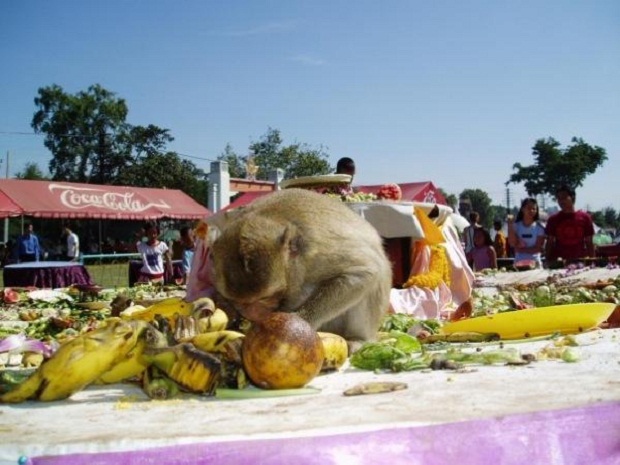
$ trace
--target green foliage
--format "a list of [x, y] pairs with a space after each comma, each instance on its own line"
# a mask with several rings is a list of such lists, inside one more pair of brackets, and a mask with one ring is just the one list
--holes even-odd
[[574, 137], [570, 140], [573, 144], [564, 149], [560, 149], [560, 143], [552, 138], [537, 140], [532, 149], [535, 163], [526, 167], [517, 162], [513, 166], [514, 172], [506, 183], [523, 183], [528, 195], [533, 196], [544, 194], [554, 195], [560, 186], [567, 185], [575, 189], [581, 186], [585, 178], [596, 171], [607, 159], [605, 149], [597, 146], [591, 146], [579, 138]]
[[328, 155], [322, 147], [313, 148], [306, 144], [296, 143], [285, 147], [279, 130], [268, 128], [267, 133], [258, 141], [252, 142], [249, 147], [251, 155], [243, 156], [236, 154], [228, 144], [218, 160], [227, 161], [229, 165], [229, 170], [231, 177], [246, 178], [246, 166], [249, 156], [252, 156], [254, 162], [258, 168], [256, 179], [267, 180], [270, 172], [279, 168], [284, 170], [285, 179], [297, 177], [327, 174], [334, 171], [327, 160]]
[[491, 200], [489, 196], [486, 192], [479, 189], [466, 189], [461, 192], [459, 197], [461, 201], [468, 199], [471, 205], [471, 210], [479, 213], [480, 217], [480, 223], [486, 228], [490, 230], [493, 224], [495, 212], [491, 205]]
[[228, 162], [229, 174], [231, 178], [246, 178], [246, 167], [247, 157], [244, 158], [235, 153], [231, 145], [227, 144], [223, 152], [218, 156], [218, 160]]
[[458, 206], [458, 199], [456, 195], [454, 194], [449, 194], [441, 188], [438, 188], [438, 190], [443, 196], [446, 200], [447, 204], [452, 207]]
[[183, 160], [175, 153], [166, 150], [166, 145], [174, 140], [169, 131], [153, 125], [144, 126], [132, 126], [126, 122], [128, 108], [125, 101], [97, 84], [73, 95], [67, 93], [58, 85], [40, 88], [34, 102], [38, 109], [34, 114], [31, 125], [36, 132], [45, 134], [44, 144], [53, 154], [49, 167], [53, 180], [103, 184], [130, 185], [148, 187], [181, 189], [200, 203], [205, 204], [208, 190], [203, 172], [191, 162]]
[[14, 177], [18, 179], [31, 180], [44, 180], [50, 178], [43, 173], [37, 164], [32, 162], [28, 162], [25, 166], [23, 171], [19, 172]]

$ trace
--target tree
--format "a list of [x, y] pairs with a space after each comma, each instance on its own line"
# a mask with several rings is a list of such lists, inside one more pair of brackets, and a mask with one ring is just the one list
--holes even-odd
[[570, 140], [573, 144], [564, 149], [560, 149], [560, 143], [552, 138], [537, 140], [532, 150], [535, 161], [534, 165], [524, 166], [519, 163], [513, 165], [514, 172], [506, 183], [523, 183], [528, 195], [535, 196], [542, 194], [554, 195], [560, 186], [567, 185], [574, 189], [580, 187], [587, 176], [594, 173], [607, 159], [605, 149], [597, 146], [591, 146], [579, 138], [574, 137]]
[[53, 180], [106, 184], [117, 184], [147, 187], [161, 187], [181, 189], [200, 203], [205, 204], [207, 188], [203, 173], [192, 162], [181, 160], [178, 154], [166, 150], [166, 145], [174, 140], [169, 131], [151, 124], [147, 126], [133, 126], [126, 122], [128, 108], [125, 101], [99, 85], [94, 85], [74, 95], [68, 94], [58, 84], [38, 89], [38, 95], [35, 99], [35, 104], [38, 108], [33, 117], [31, 124], [35, 131], [45, 134], [44, 144], [51, 152], [53, 157], [49, 165]]
[[43, 173], [37, 164], [32, 162], [28, 162], [25, 166], [24, 170], [18, 173], [14, 176], [18, 179], [31, 180], [41, 180], [50, 179], [45, 175]]
[[451, 207], [459, 206], [458, 205], [458, 200], [456, 195], [454, 194], [449, 194], [441, 188], [438, 188], [438, 190], [446, 200], [447, 204]]
[[227, 144], [223, 152], [218, 156], [218, 160], [222, 161], [226, 161], [228, 165], [230, 177], [235, 178], [245, 178], [246, 176], [245, 165], [247, 161], [247, 157], [244, 159], [235, 153], [231, 145]]
[[491, 205], [491, 200], [487, 193], [479, 189], [464, 189], [459, 196], [459, 202], [462, 203], [469, 204], [470, 208], [470, 211], [478, 212], [480, 216], [480, 222], [485, 228], [490, 229], [495, 218], [495, 213]]
[[257, 179], [267, 180], [270, 172], [278, 168], [283, 169], [285, 179], [297, 177], [327, 174], [334, 171], [327, 160], [328, 155], [322, 147], [313, 148], [306, 144], [297, 143], [283, 147], [283, 140], [279, 130], [268, 128], [267, 133], [258, 141], [252, 142], [249, 147], [250, 155], [246, 156], [239, 156], [227, 145], [223, 154], [219, 155], [218, 160], [228, 161], [231, 177], [245, 177], [247, 160], [252, 157], [254, 162], [258, 167]]

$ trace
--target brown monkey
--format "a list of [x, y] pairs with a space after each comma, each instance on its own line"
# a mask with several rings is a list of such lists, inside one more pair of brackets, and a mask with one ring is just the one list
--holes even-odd
[[362, 341], [374, 339], [382, 318], [388, 307], [392, 278], [391, 266], [384, 252], [381, 238], [373, 227], [339, 200], [310, 191], [299, 189], [288, 189], [271, 194], [254, 202], [231, 218], [213, 244], [211, 252], [212, 279], [216, 291], [231, 303], [247, 320], [258, 321], [273, 311], [297, 312], [316, 329], [340, 334], [350, 341]]

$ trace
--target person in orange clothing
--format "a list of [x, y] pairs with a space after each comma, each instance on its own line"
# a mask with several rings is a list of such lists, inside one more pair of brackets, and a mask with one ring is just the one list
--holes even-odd
[[507, 258], [507, 239], [505, 235], [502, 230], [502, 224], [501, 220], [495, 220], [494, 223], [495, 236], [493, 242], [493, 246], [496, 252], [496, 258]]

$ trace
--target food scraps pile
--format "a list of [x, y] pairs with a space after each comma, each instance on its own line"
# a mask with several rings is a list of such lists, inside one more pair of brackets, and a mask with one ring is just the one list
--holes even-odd
[[[442, 333], [444, 322], [437, 320], [419, 320], [404, 314], [386, 315], [375, 342], [367, 342], [350, 356], [345, 339], [335, 334], [316, 332], [302, 319], [292, 313], [275, 313], [260, 325], [242, 320], [232, 320], [207, 297], [188, 303], [177, 292], [181, 289], [145, 288], [89, 291], [75, 288], [57, 291], [5, 289], [0, 330], [0, 402], [11, 403], [29, 400], [49, 401], [65, 399], [92, 384], [139, 383], [148, 397], [159, 400], [174, 398], [183, 393], [224, 398], [250, 398], [259, 396], [301, 394], [314, 377], [347, 369], [369, 370], [386, 373], [416, 370], [459, 369], [471, 365], [525, 365], [541, 359], [555, 359], [566, 362], [577, 362], [576, 341], [572, 335], [550, 334], [541, 337], [549, 342], [536, 353], [521, 353], [514, 341], [497, 341], [497, 334], [479, 333]], [[503, 289], [493, 296], [474, 294], [475, 315], [486, 315], [562, 303], [591, 302], [618, 302], [620, 298], [620, 281], [580, 288], [556, 286], [552, 283]], [[359, 393], [386, 392], [397, 388], [386, 383], [367, 389], [358, 389]], [[103, 301], [105, 305], [78, 305]], [[146, 303], [158, 298], [156, 302], [146, 306], [134, 302]]]

